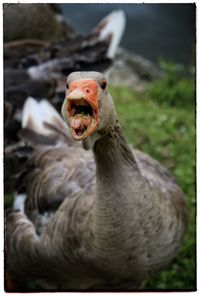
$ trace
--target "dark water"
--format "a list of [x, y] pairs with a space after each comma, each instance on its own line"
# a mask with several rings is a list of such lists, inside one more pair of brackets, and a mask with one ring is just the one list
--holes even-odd
[[113, 4], [80, 4], [60, 4], [64, 14], [68, 19], [73, 27], [76, 31], [84, 34], [88, 33], [102, 18], [115, 9], [123, 9], [126, 15], [127, 22], [126, 29], [121, 45], [122, 46], [155, 62], [162, 58], [179, 63], [186, 63], [188, 64], [194, 61], [195, 49], [195, 4]]

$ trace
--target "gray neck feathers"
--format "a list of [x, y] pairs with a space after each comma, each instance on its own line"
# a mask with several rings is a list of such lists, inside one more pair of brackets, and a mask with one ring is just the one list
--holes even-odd
[[[115, 118], [108, 128], [106, 132], [102, 138], [96, 142], [93, 149], [96, 163], [96, 172], [97, 194], [94, 207], [93, 225], [96, 238], [97, 251], [99, 249], [101, 253], [105, 251], [109, 253], [116, 253], [117, 259], [119, 254], [114, 252], [117, 250], [125, 255], [127, 250], [128, 245], [124, 242], [129, 238], [137, 218], [137, 208], [134, 201], [142, 198], [144, 194], [144, 189], [143, 191], [145, 180], [141, 174], [131, 150], [126, 142], [117, 119]], [[137, 230], [137, 224], [134, 228]]]
[[96, 142], [93, 149], [95, 157], [97, 172], [100, 171], [113, 174], [113, 172], [117, 169], [125, 168], [128, 169], [139, 171], [136, 161], [130, 148], [126, 141], [117, 118], [115, 118], [111, 124], [106, 128], [106, 131], [102, 131], [103, 137]]

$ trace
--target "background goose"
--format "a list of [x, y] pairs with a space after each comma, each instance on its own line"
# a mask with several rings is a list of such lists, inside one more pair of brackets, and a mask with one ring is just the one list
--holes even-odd
[[[183, 193], [165, 168], [146, 154], [131, 149], [127, 143], [119, 124], [112, 99], [107, 90], [107, 81], [100, 72], [75, 72], [68, 76], [66, 98], [63, 104], [62, 113], [72, 136], [65, 132], [66, 127], [57, 112], [45, 101], [38, 103], [31, 98], [25, 104], [23, 116], [23, 129], [21, 135], [33, 150], [28, 157], [28, 162], [19, 180], [19, 193], [26, 193], [25, 209], [23, 214], [23, 205], [19, 205], [22, 212], [8, 211], [6, 223], [6, 258], [7, 270], [17, 282], [30, 278], [39, 281], [44, 290], [81, 290], [138, 289], [149, 274], [166, 266], [175, 255], [180, 245], [187, 223], [187, 213]], [[14, 208], [19, 208], [17, 197]], [[80, 141], [85, 149], [81, 148]], [[20, 200], [25, 196], [20, 195]]]
[[118, 11], [114, 11], [107, 16], [86, 36], [75, 34], [67, 36], [63, 41], [44, 41], [40, 39], [34, 39], [28, 38], [5, 43], [4, 46], [4, 68], [20, 69], [27, 69], [30, 76], [34, 79], [50, 78], [49, 76], [67, 75], [73, 71], [78, 70], [90, 70], [97, 69], [104, 71], [109, 67], [116, 53], [119, 44], [123, 35], [125, 27], [125, 13], [121, 10]]

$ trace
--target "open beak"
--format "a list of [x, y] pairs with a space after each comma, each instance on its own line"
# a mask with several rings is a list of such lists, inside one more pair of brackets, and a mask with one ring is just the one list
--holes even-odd
[[98, 86], [94, 85], [95, 81], [92, 81], [92, 88], [90, 88], [91, 81], [85, 88], [86, 81], [84, 81], [84, 88], [82, 83], [78, 84], [72, 85], [66, 97], [67, 99], [66, 109], [67, 120], [73, 139], [78, 141], [82, 140], [86, 138], [96, 131], [98, 124]]

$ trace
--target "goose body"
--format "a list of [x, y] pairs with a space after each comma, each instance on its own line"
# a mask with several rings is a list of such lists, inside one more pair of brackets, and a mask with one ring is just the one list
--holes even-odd
[[149, 156], [139, 151], [131, 149], [125, 139], [117, 118], [111, 96], [108, 94], [105, 77], [99, 72], [75, 72], [68, 76], [66, 98], [63, 104], [62, 114], [69, 127], [68, 134], [65, 125], [54, 109], [46, 101], [36, 102], [31, 98], [25, 104], [22, 123], [23, 127], [21, 136], [33, 149], [28, 158], [27, 165], [19, 180], [19, 191], [26, 194], [25, 208], [24, 212], [9, 211], [7, 215], [6, 228], [6, 259], [8, 272], [19, 282], [27, 278], [32, 278], [39, 282], [44, 289], [53, 291], [82, 290], [101, 290], [138, 289], [148, 275], [167, 266], [174, 257], [181, 243], [187, 225], [187, 212], [183, 194], [167, 170]]

